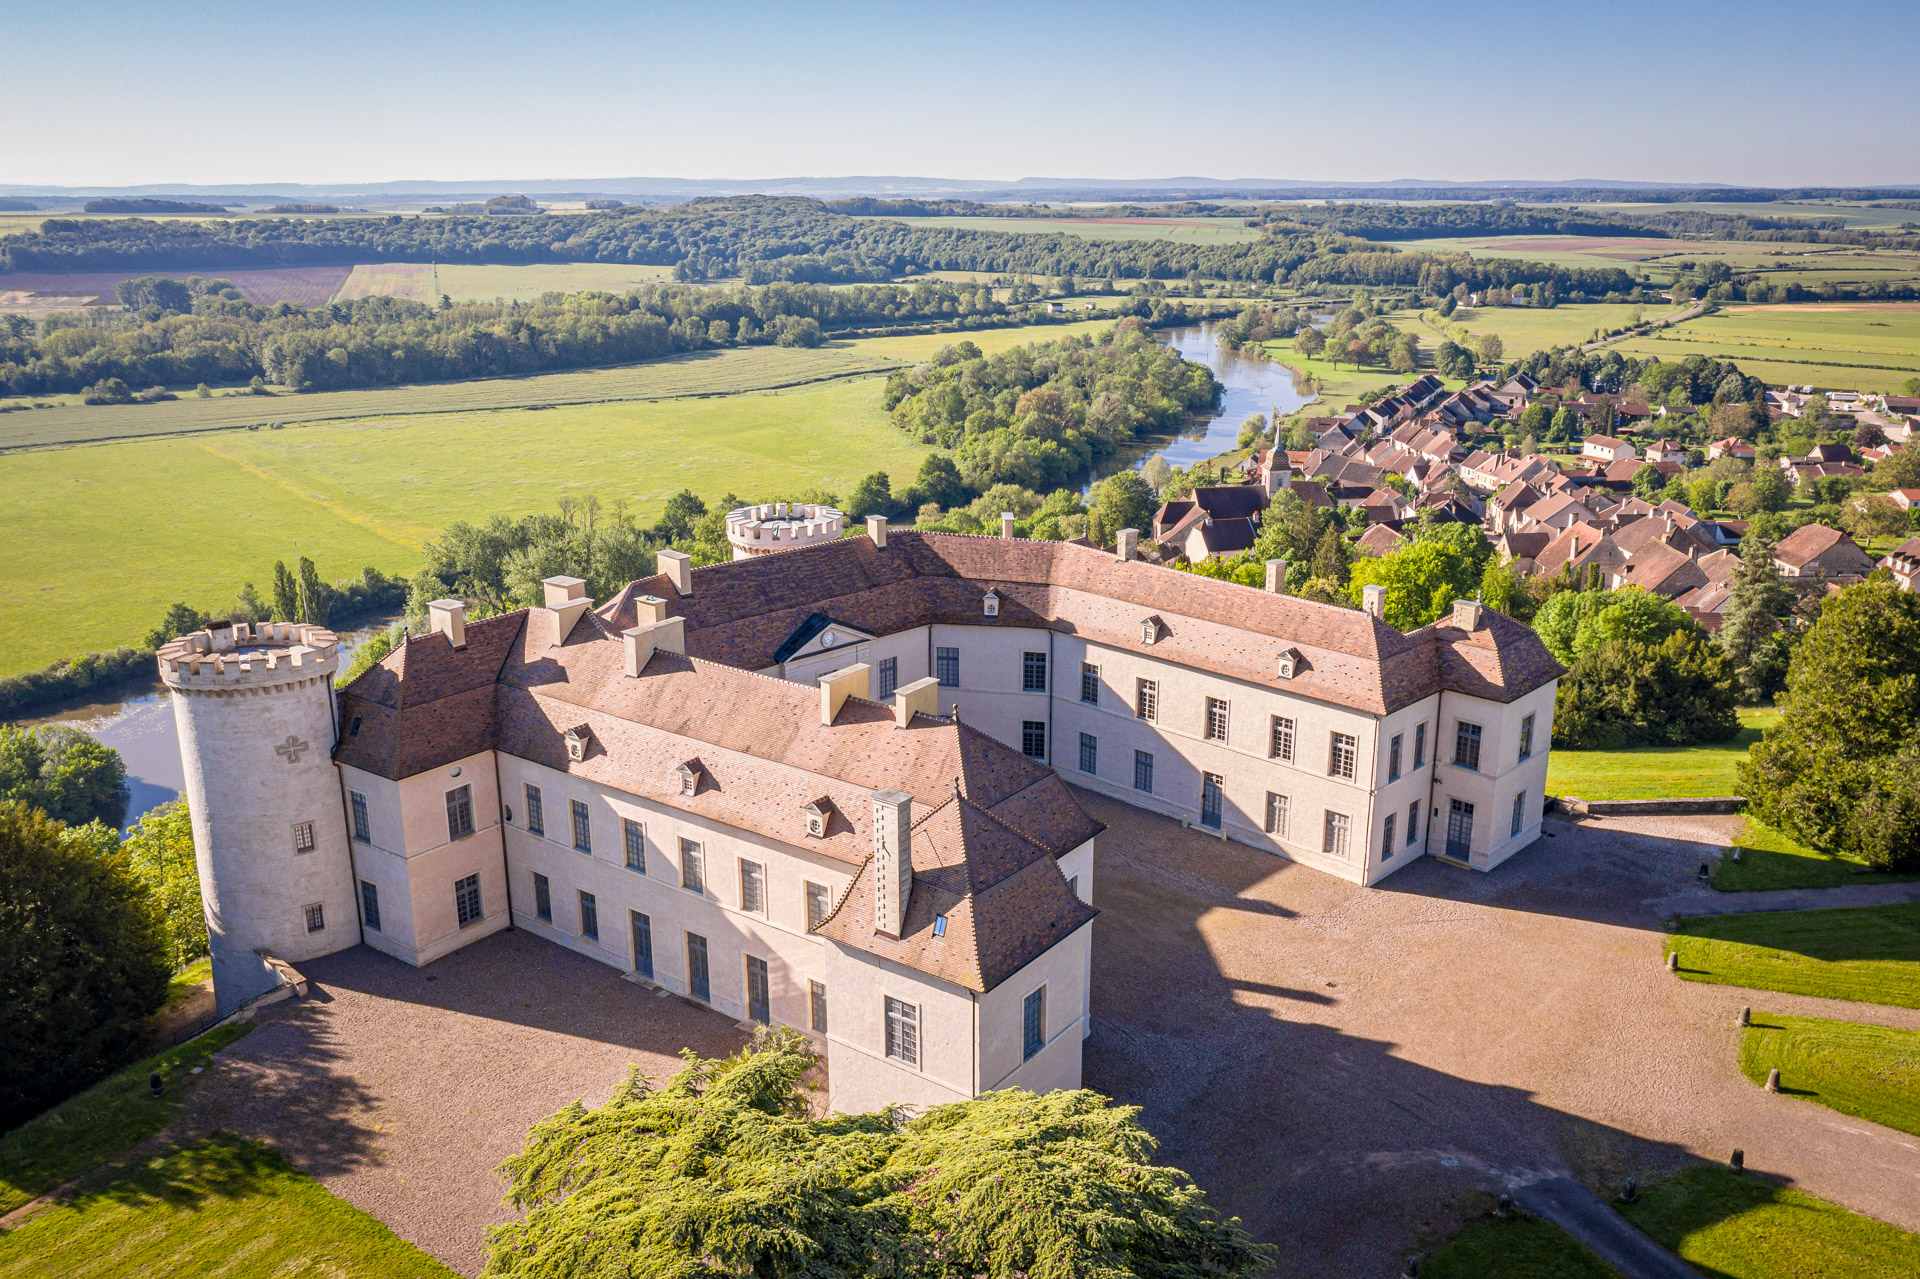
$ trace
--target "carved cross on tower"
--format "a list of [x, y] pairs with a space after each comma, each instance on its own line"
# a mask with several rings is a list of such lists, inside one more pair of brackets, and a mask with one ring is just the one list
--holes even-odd
[[309, 744], [296, 736], [290, 734], [284, 743], [275, 747], [275, 753], [284, 757], [289, 764], [296, 764], [303, 753], [309, 749]]

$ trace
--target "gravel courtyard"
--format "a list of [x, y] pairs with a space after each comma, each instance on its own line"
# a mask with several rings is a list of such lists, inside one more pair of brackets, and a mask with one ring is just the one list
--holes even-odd
[[[1094, 1031], [1085, 1056], [1086, 1085], [1141, 1106], [1166, 1160], [1189, 1169], [1221, 1207], [1282, 1248], [1281, 1275], [1389, 1275], [1405, 1251], [1430, 1247], [1468, 1213], [1474, 1195], [1565, 1172], [1604, 1188], [1744, 1147], [1749, 1165], [1910, 1229], [1920, 1229], [1920, 1141], [1749, 1084], [1737, 1071], [1735, 1014], [1741, 1005], [1920, 1028], [1920, 1013], [1679, 982], [1662, 969], [1659, 916], [1731, 829], [1727, 819], [1645, 819], [1549, 825], [1551, 836], [1489, 876], [1422, 861], [1369, 891], [1080, 791], [1081, 803], [1110, 826], [1098, 845]], [[420, 971], [361, 947], [308, 965], [314, 995], [272, 1007], [191, 1095], [182, 1122], [189, 1128], [223, 1127], [271, 1140], [297, 1165], [459, 1271], [480, 1269], [486, 1227], [508, 1218], [497, 1168], [535, 1121], [577, 1098], [599, 1104], [632, 1062], [657, 1079], [675, 1071], [682, 1046], [710, 1055], [734, 1051], [746, 1038], [730, 1020], [633, 985], [600, 964], [516, 932], [496, 935]]]

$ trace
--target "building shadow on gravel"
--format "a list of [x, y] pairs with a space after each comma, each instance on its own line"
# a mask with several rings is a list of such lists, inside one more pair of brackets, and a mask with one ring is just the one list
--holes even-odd
[[[1360, 890], [1257, 850], [1185, 832], [1175, 822], [1126, 811], [1082, 792], [1082, 803], [1111, 824], [1099, 847], [1092, 1035], [1085, 1049], [1084, 1085], [1142, 1109], [1141, 1121], [1162, 1143], [1157, 1159], [1190, 1172], [1220, 1209], [1281, 1250], [1276, 1276], [1388, 1276], [1408, 1252], [1428, 1253], [1501, 1191], [1549, 1176], [1569, 1174], [1604, 1190], [1634, 1175], [1643, 1182], [1698, 1162], [1679, 1146], [1650, 1140], [1540, 1104], [1525, 1090], [1462, 1078], [1397, 1056], [1395, 1043], [1350, 1034], [1335, 1026], [1343, 988], [1270, 950], [1223, 913], [1254, 911], [1286, 920], [1295, 911], [1259, 908], [1249, 890], [1326, 902], [1329, 916]], [[1435, 867], [1411, 867], [1389, 882], [1420, 875], [1402, 891], [1467, 898]], [[1234, 939], [1231, 964], [1259, 973], [1223, 972], [1214, 943], [1229, 932]], [[1574, 897], [1558, 912], [1588, 917], [1599, 912]], [[1473, 972], [1435, 973], [1435, 981], [1473, 981]], [[1132, 818], [1123, 834], [1115, 815]]]

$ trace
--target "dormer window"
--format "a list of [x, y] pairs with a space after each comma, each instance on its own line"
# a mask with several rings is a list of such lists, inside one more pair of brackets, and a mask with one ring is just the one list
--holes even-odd
[[583, 761], [591, 742], [592, 736], [590, 728], [584, 725], [568, 730], [564, 736], [567, 753], [570, 760], [576, 762]]
[[984, 616], [991, 618], [997, 618], [999, 614], [1000, 599], [996, 592], [991, 590], [983, 597], [983, 606]]
[[1142, 631], [1142, 642], [1147, 645], [1152, 645], [1160, 638], [1163, 630], [1163, 621], [1156, 615], [1145, 618], [1141, 623]]
[[810, 803], [803, 808], [806, 825], [807, 837], [815, 839], [824, 838], [828, 822], [830, 802], [824, 798]]
[[1277, 678], [1290, 680], [1295, 677], [1300, 665], [1300, 655], [1296, 649], [1288, 648], [1280, 653], [1277, 664]]
[[947, 916], [943, 914], [936, 914], [933, 926], [933, 934], [936, 938], [940, 937], [944, 937], [947, 929]]
[[679, 763], [674, 770], [678, 780], [680, 793], [685, 796], [693, 796], [698, 790], [700, 766], [696, 760]]

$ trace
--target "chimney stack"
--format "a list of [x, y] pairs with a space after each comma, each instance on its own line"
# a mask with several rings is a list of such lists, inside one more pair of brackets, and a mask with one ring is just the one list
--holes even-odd
[[831, 726], [849, 696], [857, 696], [867, 700], [871, 696], [870, 665], [860, 663], [821, 675], [818, 680], [821, 696], [821, 721], [824, 726]]
[[896, 689], [893, 706], [897, 728], [906, 728], [915, 713], [936, 717], [939, 712], [938, 680], [932, 677], [926, 677]]
[[1366, 613], [1377, 620], [1383, 620], [1387, 589], [1384, 585], [1376, 584], [1363, 585], [1363, 606]]
[[1288, 566], [1288, 561], [1282, 557], [1265, 561], [1265, 590], [1270, 593], [1285, 594]]
[[913, 882], [910, 850], [911, 796], [893, 788], [873, 791], [873, 851], [875, 931], [896, 939], [902, 935]]
[[446, 635], [453, 649], [464, 649], [464, 601], [451, 599], [431, 601], [428, 606], [430, 626], [433, 633]]
[[1460, 599], [1453, 602], [1452, 623], [1455, 627], [1470, 632], [1479, 630], [1482, 618], [1482, 605], [1480, 601]]
[[1015, 514], [1011, 512], [1002, 512], [1001, 517], [1001, 531], [1000, 535], [1002, 539], [1013, 539], [1016, 519]]
[[684, 653], [684, 617], [673, 617], [654, 622], [642, 620], [641, 624], [622, 632], [625, 674], [630, 678], [637, 678], [655, 652]]
[[582, 579], [566, 576], [555, 576], [543, 579], [544, 607], [550, 620], [549, 645], [557, 647], [563, 644], [581, 615], [591, 607], [592, 601], [586, 595], [586, 582]]
[[888, 517], [881, 515], [868, 515], [866, 521], [868, 536], [876, 548], [883, 550], [887, 547], [888, 523]]
[[693, 593], [692, 565], [690, 557], [684, 553], [670, 549], [656, 552], [656, 560], [659, 571], [667, 575], [680, 595], [689, 598]]
[[1135, 557], [1139, 535], [1138, 529], [1121, 529], [1116, 536], [1116, 551], [1117, 559], [1121, 562], [1126, 562], [1131, 560]]
[[634, 601], [636, 620], [636, 626], [643, 627], [665, 621], [668, 617], [667, 602], [660, 597], [648, 595], [635, 597]]

